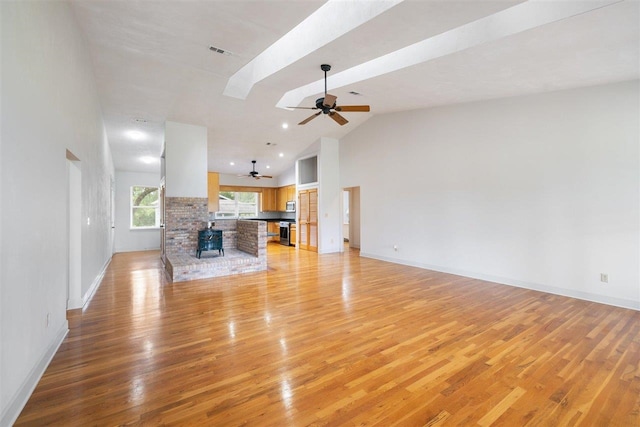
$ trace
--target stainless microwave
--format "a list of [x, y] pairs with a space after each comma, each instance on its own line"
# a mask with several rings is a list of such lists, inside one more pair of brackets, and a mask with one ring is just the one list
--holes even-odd
[[295, 201], [287, 201], [286, 204], [286, 212], [295, 212]]

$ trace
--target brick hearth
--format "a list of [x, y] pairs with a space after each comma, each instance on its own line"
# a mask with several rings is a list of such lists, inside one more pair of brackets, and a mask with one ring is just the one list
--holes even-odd
[[[167, 244], [165, 268], [171, 281], [178, 282], [267, 270], [267, 256], [266, 252], [267, 232], [266, 222], [249, 220], [217, 220], [214, 228], [223, 230], [223, 246], [225, 250], [225, 256], [218, 255], [218, 251], [203, 251], [200, 259], [196, 258], [197, 238], [197, 231], [204, 228], [206, 223], [189, 215], [201, 215], [197, 200], [185, 198], [174, 198], [172, 209], [179, 214], [178, 219], [173, 221], [174, 226], [179, 223], [180, 227], [171, 234], [173, 238], [171, 247]], [[203, 209], [206, 211], [206, 202]]]

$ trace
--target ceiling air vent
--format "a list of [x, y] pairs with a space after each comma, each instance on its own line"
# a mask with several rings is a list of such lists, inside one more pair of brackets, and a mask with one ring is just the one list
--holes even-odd
[[231, 56], [232, 54], [231, 52], [214, 46], [209, 46], [209, 50], [213, 51], [214, 52], [228, 56]]
[[358, 96], [361, 96], [362, 94], [355, 91], [351, 91], [348, 93], [354, 95]]

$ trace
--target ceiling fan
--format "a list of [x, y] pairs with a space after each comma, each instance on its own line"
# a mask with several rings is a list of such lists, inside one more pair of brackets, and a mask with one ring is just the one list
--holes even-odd
[[255, 180], [262, 178], [272, 178], [272, 176], [264, 175], [261, 174], [255, 170], [255, 168], [256, 160], [252, 160], [253, 168], [254, 169], [247, 174], [238, 174], [239, 177], [247, 177], [257, 179]]
[[331, 66], [327, 64], [322, 64], [321, 68], [325, 75], [325, 86], [324, 97], [316, 99], [316, 107], [288, 107], [286, 108], [321, 110], [299, 123], [299, 125], [304, 125], [321, 114], [326, 114], [340, 125], [344, 125], [349, 122], [341, 115], [337, 112], [370, 112], [370, 105], [364, 105], [336, 106], [337, 97], [327, 93], [327, 73], [331, 68]]

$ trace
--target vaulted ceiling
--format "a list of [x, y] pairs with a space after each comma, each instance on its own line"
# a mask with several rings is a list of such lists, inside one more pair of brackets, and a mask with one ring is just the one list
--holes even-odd
[[[544, 1], [499, 0], [493, 1], [404, 0], [357, 1], [280, 0], [158, 1], [73, 1], [72, 4], [91, 53], [108, 136], [117, 170], [158, 172], [165, 120], [208, 127], [208, 170], [236, 174], [250, 171], [250, 160], [257, 159], [262, 173], [277, 175], [291, 166], [296, 156], [321, 136], [340, 138], [377, 114], [637, 79], [640, 72], [640, 3], [634, 0]], [[314, 111], [281, 109], [286, 106], [313, 106], [324, 90], [320, 64], [330, 64], [328, 91], [338, 97], [338, 104], [369, 104], [371, 113], [343, 113], [350, 122], [343, 127], [324, 115], [303, 126], [296, 125]], [[128, 132], [134, 130], [141, 132], [133, 139]], [[212, 45], [226, 53], [213, 52]]]

